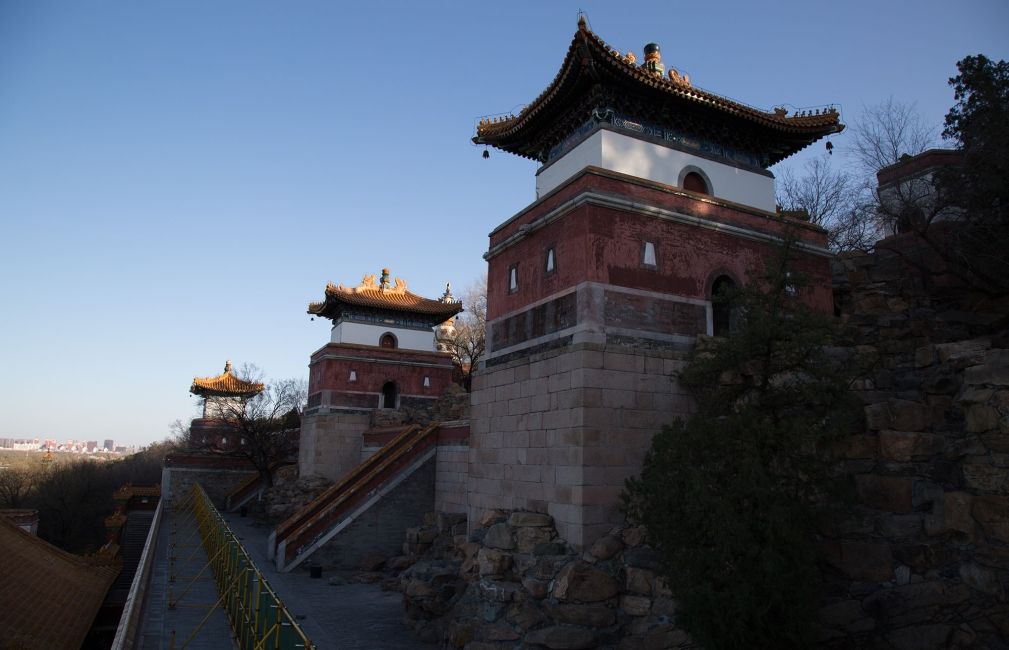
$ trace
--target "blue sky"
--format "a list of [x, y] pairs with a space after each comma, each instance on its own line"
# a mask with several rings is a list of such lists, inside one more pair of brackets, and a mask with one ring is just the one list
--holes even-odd
[[[172, 419], [192, 417], [196, 402], [187, 392], [193, 376], [219, 373], [225, 360], [258, 363], [270, 377], [306, 377], [309, 354], [328, 340], [328, 326], [306, 315], [306, 303], [320, 298], [327, 281], [350, 284], [386, 265], [420, 295], [439, 296], [446, 280], [463, 287], [483, 273], [488, 231], [533, 199], [535, 164], [496, 152], [486, 161], [469, 141], [479, 116], [514, 111], [534, 98], [555, 76], [583, 8], [594, 31], [621, 52], [658, 41], [666, 64], [688, 72], [696, 85], [758, 107], [840, 105], [844, 122], [889, 96], [916, 104], [924, 119], [938, 125], [953, 99], [946, 82], [961, 57], [978, 52], [1009, 59], [1009, 4], [1001, 1], [931, 2], [574, 2], [443, 3], [0, 1], [0, 365], [0, 436], [108, 439], [139, 444], [163, 438]], [[834, 139], [835, 155], [844, 156], [844, 134]]]

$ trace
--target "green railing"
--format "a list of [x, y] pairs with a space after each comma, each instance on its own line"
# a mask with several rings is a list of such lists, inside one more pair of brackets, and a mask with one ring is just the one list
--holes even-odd
[[306, 636], [254, 563], [199, 484], [195, 483], [178, 508], [191, 511], [197, 524], [220, 594], [217, 604], [227, 613], [239, 650], [274, 650], [315, 649], [314, 645]]

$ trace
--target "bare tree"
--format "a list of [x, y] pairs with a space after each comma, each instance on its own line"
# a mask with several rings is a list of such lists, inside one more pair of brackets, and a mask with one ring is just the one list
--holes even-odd
[[177, 419], [169, 425], [169, 434], [165, 442], [171, 448], [180, 449], [184, 449], [191, 444], [191, 435], [190, 426], [186, 424], [180, 419]]
[[[263, 391], [251, 398], [231, 400], [222, 406], [223, 429], [236, 439], [235, 453], [248, 459], [258, 472], [264, 485], [271, 488], [273, 484], [272, 468], [277, 462], [287, 460], [297, 448], [301, 414], [307, 402], [307, 382], [303, 379], [286, 379], [268, 383]], [[262, 371], [254, 364], [243, 364], [238, 376], [247, 381], [257, 381], [263, 377]]]
[[804, 166], [802, 176], [797, 177], [791, 169], [785, 169], [779, 178], [776, 188], [778, 204], [789, 210], [801, 210], [807, 213], [811, 222], [828, 230], [828, 247], [835, 251], [862, 250], [870, 248], [876, 237], [872, 218], [867, 215], [866, 194], [861, 189], [858, 180], [848, 170], [834, 168], [830, 156], [824, 155], [808, 161]]
[[938, 128], [926, 123], [917, 111], [914, 103], [904, 103], [891, 96], [880, 104], [864, 107], [861, 115], [851, 128], [852, 139], [850, 153], [864, 175], [873, 176], [881, 169], [897, 162], [905, 155], [913, 156], [939, 144]]
[[[879, 197], [876, 173], [908, 156], [916, 155], [938, 144], [938, 130], [925, 123], [912, 104], [903, 103], [891, 97], [877, 105], [865, 107], [850, 129], [852, 135], [847, 158], [853, 163], [846, 168], [834, 169], [830, 156], [822, 156], [809, 161], [797, 177], [789, 168], [783, 172], [777, 186], [777, 201], [788, 210], [807, 210], [811, 221], [829, 230], [828, 245], [834, 251], [867, 250], [883, 235], [894, 232], [897, 223], [922, 207], [917, 205], [926, 193], [923, 188], [913, 184], [904, 184], [892, 189], [889, 196]], [[943, 206], [926, 206], [930, 212], [938, 212]]]
[[455, 333], [448, 336], [440, 336], [438, 342], [441, 347], [452, 353], [457, 371], [462, 378], [463, 386], [467, 391], [471, 390], [473, 372], [477, 370], [479, 361], [483, 358], [486, 350], [486, 328], [487, 278], [483, 276], [468, 287], [462, 294], [462, 300], [465, 311], [456, 317], [454, 325]]
[[17, 509], [22, 507], [36, 488], [37, 480], [36, 472], [25, 466], [13, 466], [0, 469], [0, 507]]

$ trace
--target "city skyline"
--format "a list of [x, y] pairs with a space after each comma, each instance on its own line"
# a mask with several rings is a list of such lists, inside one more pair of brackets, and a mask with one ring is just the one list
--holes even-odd
[[[8, 245], [0, 265], [0, 286], [7, 297], [0, 332], [3, 360], [1, 438], [81, 438], [80, 430], [99, 430], [122, 445], [146, 444], [167, 437], [171, 421], [197, 415], [197, 400], [187, 393], [192, 377], [217, 375], [226, 360], [257, 363], [271, 378], [306, 377], [309, 355], [328, 341], [328, 327], [305, 314], [308, 301], [320, 300], [326, 282], [352, 284], [386, 266], [420, 295], [438, 297], [447, 281], [460, 290], [481, 276], [489, 230], [533, 200], [535, 163], [492, 152], [489, 161], [469, 141], [479, 117], [514, 111], [545, 88], [561, 63], [583, 8], [592, 29], [621, 53], [658, 41], [666, 64], [688, 73], [696, 85], [764, 109], [785, 105], [792, 111], [833, 102], [849, 125], [863, 108], [892, 98], [915, 105], [926, 123], [939, 127], [954, 97], [946, 82], [960, 57], [981, 52], [994, 59], [1009, 58], [1004, 37], [1009, 8], [998, 2], [971, 2], [955, 13], [936, 2], [917, 3], [914, 9], [862, 2], [838, 5], [721, 3], [717, 7], [643, 2], [632, 11], [598, 2], [465, 6], [465, 10], [409, 3], [346, 7], [323, 2], [281, 7], [267, 3], [110, 3], [103, 5], [7, 3], [0, 10], [0, 218]], [[845, 163], [847, 134], [832, 137], [835, 164]], [[774, 171], [824, 153], [820, 143]]]

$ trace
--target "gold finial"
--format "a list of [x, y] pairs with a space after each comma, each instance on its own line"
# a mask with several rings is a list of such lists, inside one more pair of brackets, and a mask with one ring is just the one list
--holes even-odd
[[578, 21], [578, 29], [581, 31], [587, 31], [587, 22], [584, 14], [580, 14]]
[[386, 290], [390, 288], [389, 275], [390, 277], [390, 270], [387, 268], [383, 268], [380, 280], [380, 290]]
[[226, 374], [232, 372], [232, 364], [230, 360], [227, 360], [225, 365], [224, 372]]

